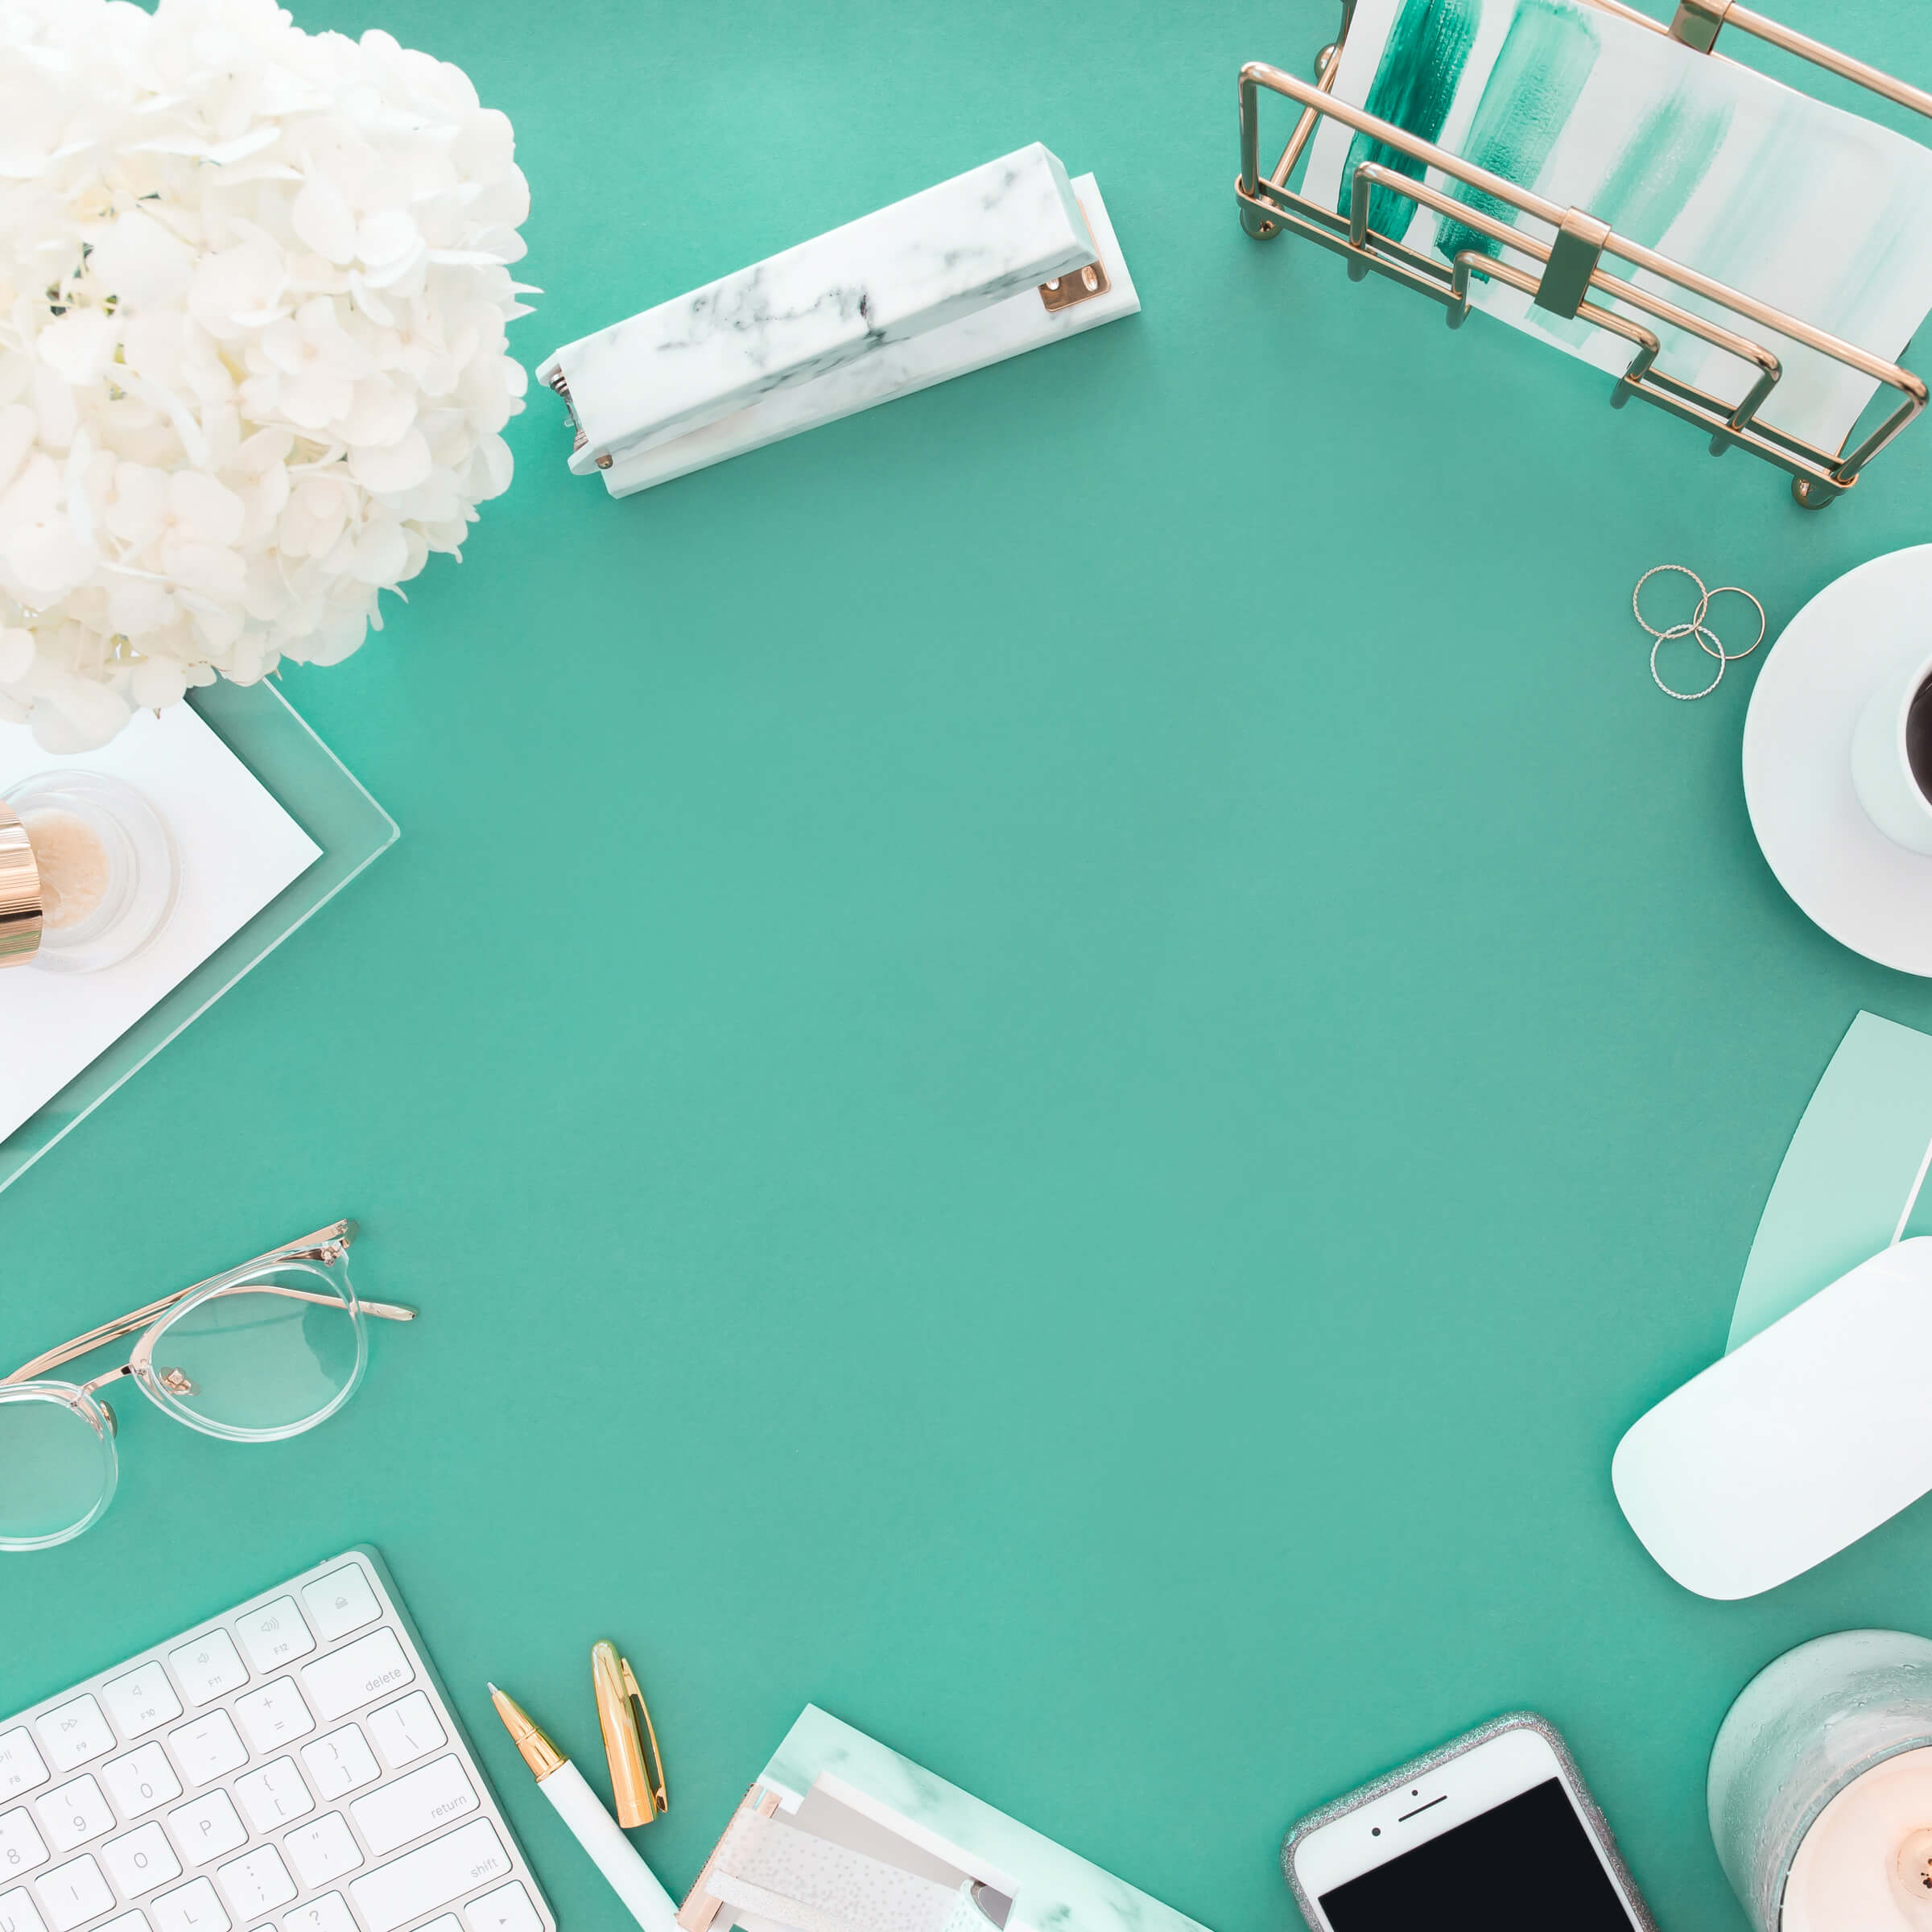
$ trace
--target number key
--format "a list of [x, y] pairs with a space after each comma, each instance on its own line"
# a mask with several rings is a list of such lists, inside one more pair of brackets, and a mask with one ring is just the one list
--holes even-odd
[[24, 1807], [0, 1814], [0, 1878], [10, 1877], [33, 1869], [46, 1862], [50, 1854]]
[[130, 1754], [110, 1761], [101, 1768], [100, 1776], [120, 1816], [131, 1820], [180, 1795], [182, 1787], [159, 1742], [151, 1742]]
[[93, 1776], [85, 1775], [34, 1801], [34, 1808], [44, 1835], [57, 1852], [70, 1850], [113, 1829], [115, 1818]]

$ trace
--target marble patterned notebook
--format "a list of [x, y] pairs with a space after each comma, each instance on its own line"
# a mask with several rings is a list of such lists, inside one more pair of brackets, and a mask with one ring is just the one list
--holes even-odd
[[728, 1827], [678, 1915], [686, 1932], [1203, 1932], [1199, 1926], [813, 1706], [799, 1716]]
[[[1623, 236], [1894, 362], [1932, 306], [1932, 152], [1916, 142], [1792, 89], [1735, 60], [1695, 51], [1581, 0], [1360, 0], [1337, 77], [1336, 96], [1555, 203], [1591, 213]], [[1837, 451], [1876, 390], [1872, 382], [1774, 332], [1744, 328], [1779, 353], [1785, 374], [1762, 413], [1770, 424]], [[1621, 373], [1630, 347], [1601, 330], [1537, 308], [1520, 291], [1477, 279], [1474, 305], [1600, 368]], [[1326, 117], [1311, 151], [1303, 192], [1345, 215], [1354, 167], [1364, 159], [1418, 174], [1418, 165]], [[1371, 200], [1373, 226], [1447, 262], [1461, 249], [1498, 245], [1383, 188]], [[1686, 332], [1662, 327], [1659, 368], [1732, 402], [1741, 400], [1757, 371]], [[1548, 241], [1548, 229], [1434, 173], [1429, 184]], [[1710, 320], [1724, 312], [1643, 273], [1638, 284]]]

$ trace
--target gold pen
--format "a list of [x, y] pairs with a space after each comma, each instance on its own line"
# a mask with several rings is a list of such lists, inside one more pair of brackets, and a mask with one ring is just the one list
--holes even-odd
[[620, 1826], [629, 1829], [647, 1824], [669, 1806], [663, 1762], [649, 1711], [631, 1666], [610, 1641], [595, 1644], [592, 1652], [593, 1682]]

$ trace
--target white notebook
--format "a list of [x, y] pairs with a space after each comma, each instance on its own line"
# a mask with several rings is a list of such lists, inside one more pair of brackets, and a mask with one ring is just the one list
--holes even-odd
[[44, 770], [84, 768], [112, 774], [144, 793], [175, 842], [180, 880], [175, 910], [165, 929], [135, 956], [95, 974], [61, 974], [26, 965], [0, 969], [0, 1140], [14, 1132], [322, 855], [320, 848], [185, 703], [159, 714], [140, 713], [104, 749], [60, 757], [41, 750], [26, 727], [0, 725], [0, 791]]

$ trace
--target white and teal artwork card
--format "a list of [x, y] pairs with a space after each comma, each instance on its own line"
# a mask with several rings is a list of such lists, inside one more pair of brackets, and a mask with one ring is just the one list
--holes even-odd
[[[1625, 237], [1867, 351], [1896, 362], [1932, 305], [1932, 150], [1719, 56], [1702, 54], [1583, 0], [1360, 0], [1337, 77], [1336, 96], [1562, 206], [1582, 208]], [[1636, 285], [1774, 349], [1785, 373], [1761, 414], [1767, 423], [1828, 450], [1839, 450], [1878, 386], [1839, 364], [1640, 270]], [[1476, 279], [1473, 305], [1606, 370], [1621, 373], [1632, 345], [1601, 329], [1540, 310], [1521, 291]], [[1417, 163], [1325, 117], [1313, 146], [1302, 189], [1313, 200], [1347, 214], [1354, 168], [1366, 159], [1416, 176]], [[1735, 355], [1618, 304], [1661, 337], [1659, 369], [1734, 404], [1744, 398], [1758, 372]], [[1447, 262], [1463, 249], [1499, 253], [1497, 242], [1382, 187], [1372, 199], [1373, 226]], [[1428, 184], [1546, 242], [1550, 229], [1431, 170]], [[1627, 266], [1606, 254], [1604, 268], [1627, 276]]]
[[1205, 1932], [1198, 1924], [814, 1706], [807, 1707], [786, 1736], [707, 1864], [685, 1909], [713, 1932]]

